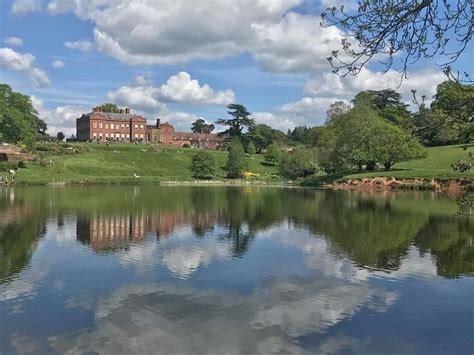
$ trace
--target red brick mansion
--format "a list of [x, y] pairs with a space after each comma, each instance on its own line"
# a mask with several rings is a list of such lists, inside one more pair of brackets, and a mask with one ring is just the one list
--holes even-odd
[[117, 113], [103, 112], [100, 107], [94, 107], [91, 112], [84, 114], [76, 120], [76, 136], [78, 141], [129, 142], [157, 143], [166, 144], [182, 147], [191, 147], [216, 150], [223, 148], [224, 139], [215, 134], [203, 133], [179, 132], [175, 131], [173, 126], [167, 122], [162, 124], [158, 118], [155, 125], [147, 125], [147, 119], [139, 115], [131, 113], [129, 108], [122, 109]]

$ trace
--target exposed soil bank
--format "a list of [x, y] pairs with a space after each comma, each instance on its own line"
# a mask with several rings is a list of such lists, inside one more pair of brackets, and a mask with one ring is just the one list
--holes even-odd
[[472, 180], [466, 179], [455, 179], [443, 180], [434, 178], [430, 179], [414, 178], [416, 179], [398, 179], [391, 177], [372, 177], [374, 178], [352, 179], [346, 179], [327, 185], [329, 188], [341, 190], [381, 190], [396, 189], [419, 190], [431, 190], [453, 196], [460, 195], [465, 191], [473, 188]]

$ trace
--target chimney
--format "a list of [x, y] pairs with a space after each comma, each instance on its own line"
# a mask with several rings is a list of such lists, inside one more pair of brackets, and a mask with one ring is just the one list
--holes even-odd
[[119, 109], [119, 113], [122, 114], [124, 113], [124, 111], [121, 107], [121, 109]]
[[92, 112], [102, 112], [101, 106], [97, 106], [94, 108], [92, 108]]
[[130, 108], [125, 108], [125, 114], [130, 114]]
[[93, 107], [92, 110], [93, 114], [95, 112], [97, 112], [97, 107]]
[[161, 125], [160, 120], [161, 119], [157, 119], [156, 122], [156, 128], [159, 129]]

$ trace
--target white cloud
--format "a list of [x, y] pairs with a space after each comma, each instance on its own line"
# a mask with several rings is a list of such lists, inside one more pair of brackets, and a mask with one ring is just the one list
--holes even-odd
[[89, 52], [94, 48], [93, 43], [87, 40], [80, 40], [76, 41], [68, 41], [63, 44], [68, 48], [72, 50], [78, 50], [84, 52]]
[[57, 132], [62, 131], [67, 136], [69, 136], [76, 133], [75, 125], [76, 123], [76, 118], [80, 117], [84, 112], [88, 112], [90, 110], [84, 106], [76, 105], [71, 105], [59, 106], [52, 110], [49, 110], [44, 107], [44, 101], [34, 96], [31, 96], [32, 103], [34, 107], [38, 112], [38, 116], [48, 124], [48, 128], [47, 133], [54, 136]]
[[14, 0], [11, 7], [11, 12], [16, 15], [26, 14], [24, 13], [36, 11], [40, 9], [40, 4], [39, 0]]
[[23, 44], [23, 40], [21, 38], [17, 37], [8, 37], [4, 39], [4, 43], [5, 43], [12, 46], [22, 46]]
[[177, 112], [169, 110], [166, 106], [165, 102], [175, 102], [189, 104], [217, 104], [224, 105], [234, 101], [235, 97], [234, 93], [230, 90], [220, 91], [215, 91], [206, 84], [200, 85], [197, 80], [193, 80], [189, 74], [185, 72], [181, 72], [170, 77], [164, 84], [159, 87], [154, 86], [150, 74], [138, 76], [134, 79], [134, 84], [120, 87], [115, 91], [108, 92], [107, 99], [119, 105], [128, 106], [136, 110], [148, 113], [159, 114], [164, 119], [169, 118], [173, 118], [173, 123], [180, 127], [186, 126], [188, 130], [190, 123], [199, 117], [195, 115], [182, 112]]
[[375, 72], [364, 67], [357, 76], [351, 76], [341, 77], [331, 73], [315, 76], [306, 82], [304, 86], [304, 93], [309, 96], [338, 97], [348, 100], [352, 99], [358, 92], [365, 90], [373, 90], [392, 89], [401, 93], [405, 102], [410, 103], [412, 98], [411, 90], [416, 90], [420, 95], [425, 94], [429, 99], [435, 92], [438, 84], [446, 80], [446, 76], [442, 72], [431, 69], [413, 72], [407, 78], [401, 81], [401, 74], [392, 69], [385, 73], [381, 72]]
[[292, 72], [316, 69], [329, 66], [326, 59], [340, 42], [340, 31], [335, 28], [323, 28], [319, 26], [319, 16], [311, 15], [302, 15], [291, 10], [300, 4], [301, 0], [276, 0], [268, 1], [242, 0], [238, 1], [228, 0], [215, 1], [211, 0], [202, 0], [198, 4], [186, 1], [152, 0], [78, 0], [74, 1], [50, 0], [47, 6], [48, 11], [53, 14], [72, 12], [81, 19], [91, 21], [95, 27], [93, 32], [98, 50], [123, 62], [134, 65], [173, 64], [188, 62], [197, 59], [211, 60], [248, 53], [263, 64], [267, 70], [279, 72]]
[[52, 63], [52, 67], [56, 69], [60, 69], [64, 67], [64, 62], [60, 60], [54, 60]]
[[196, 104], [209, 104], [226, 105], [235, 101], [235, 95], [232, 90], [216, 91], [210, 88], [208, 84], [200, 85], [198, 81], [194, 79], [186, 72], [179, 72], [179, 73], [170, 77], [165, 84], [161, 85], [160, 92], [161, 96], [165, 99], [176, 102], [182, 102]]
[[128, 86], [122, 86], [117, 90], [113, 92], [109, 92], [107, 95], [107, 99], [119, 105], [128, 106], [135, 109], [147, 112], [154, 112], [152, 111], [160, 110], [164, 108], [164, 104], [158, 101], [157, 98], [159, 91], [160, 90], [152, 86], [138, 86], [134, 87]]
[[29, 53], [20, 53], [15, 51], [10, 48], [5, 47], [0, 49], [0, 65], [8, 69], [13, 71], [22, 72], [28, 75], [28, 76], [35, 86], [42, 87], [47, 86], [50, 82], [50, 81], [45, 71], [34, 66], [35, 56]]

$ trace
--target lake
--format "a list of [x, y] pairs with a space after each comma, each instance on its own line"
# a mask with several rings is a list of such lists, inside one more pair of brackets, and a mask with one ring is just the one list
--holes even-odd
[[55, 188], [37, 187], [0, 189], [0, 353], [207, 354], [472, 354], [474, 350], [474, 218], [461, 215], [457, 201], [428, 192], [352, 192], [254, 187], [81, 187]]

